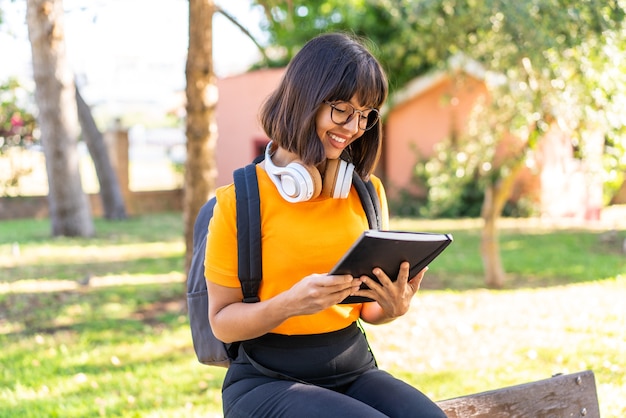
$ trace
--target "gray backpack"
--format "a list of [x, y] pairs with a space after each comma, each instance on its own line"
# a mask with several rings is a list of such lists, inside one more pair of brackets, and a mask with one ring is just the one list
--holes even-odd
[[[239, 343], [223, 343], [214, 336], [208, 318], [208, 309], [209, 303], [204, 268], [204, 264], [208, 226], [216, 201], [214, 196], [200, 209], [194, 225], [193, 254], [187, 281], [187, 292], [188, 312], [194, 349], [199, 362], [208, 365], [227, 367], [237, 355]], [[238, 272], [245, 303], [258, 302], [258, 291], [262, 277], [260, 201], [255, 164], [250, 164], [234, 171], [234, 179], [236, 198], [238, 254]], [[378, 230], [381, 226], [380, 203], [371, 181], [365, 183], [355, 172], [352, 185], [356, 188], [367, 217], [370, 228]]]

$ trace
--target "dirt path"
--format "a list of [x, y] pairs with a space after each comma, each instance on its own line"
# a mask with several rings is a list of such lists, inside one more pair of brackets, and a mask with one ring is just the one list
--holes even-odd
[[[412, 373], [448, 373], [470, 377], [462, 383], [469, 388], [469, 393], [498, 388], [493, 381], [514, 377], [511, 385], [547, 378], [557, 373], [570, 373], [590, 369], [594, 370], [604, 417], [626, 417], [626, 360], [618, 353], [626, 353], [626, 283], [626, 274], [616, 280], [539, 289], [523, 289], [512, 291], [500, 291], [474, 290], [457, 293], [434, 291], [424, 291], [416, 297], [409, 313], [390, 324], [379, 326], [366, 326], [368, 337], [381, 367], [392, 370], [406, 370]], [[438, 399], [446, 399], [468, 393], [438, 393], [431, 395]]]

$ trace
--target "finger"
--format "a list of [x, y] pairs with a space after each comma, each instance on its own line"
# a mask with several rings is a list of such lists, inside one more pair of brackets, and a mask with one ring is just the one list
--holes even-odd
[[376, 279], [368, 276], [362, 276], [363, 283], [367, 286], [366, 290], [368, 294], [363, 296], [369, 297], [378, 301], [380, 298], [385, 296], [393, 287], [393, 283], [385, 273], [381, 269], [377, 268], [372, 271], [376, 274]]
[[342, 280], [337, 282], [325, 283], [321, 285], [331, 292], [342, 292], [346, 290], [350, 290], [352, 292], [357, 290], [360, 288], [362, 281], [360, 278], [354, 278], [350, 275], [346, 275], [346, 280]]
[[[376, 268], [372, 270], [372, 272], [376, 277], [378, 280], [379, 284], [383, 287], [388, 286], [392, 284], [392, 280], [389, 277], [383, 270], [379, 268]], [[370, 280], [372, 280], [371, 277]]]
[[401, 263], [400, 268], [398, 274], [397, 281], [400, 283], [404, 283], [408, 282], [409, 278], [409, 273], [410, 265], [408, 262], [405, 262]]
[[375, 283], [374, 281], [370, 279], [370, 285], [367, 285], [364, 280], [364, 283], [369, 287], [366, 288], [362, 288], [360, 286], [357, 290], [352, 293], [352, 295], [364, 297], [369, 298], [373, 300], [378, 300], [379, 297], [377, 291], [371, 290], [371, 283]]
[[350, 285], [355, 279], [352, 275], [347, 274], [345, 275], [320, 275], [318, 282], [319, 286], [328, 286], [330, 287], [346, 285]]
[[415, 275], [411, 280], [416, 278], [418, 277], [422, 278], [425, 274], [429, 269], [429, 268], [430, 267], [426, 266]]
[[426, 267], [423, 269], [408, 282], [412, 289], [414, 294], [420, 289], [421, 283], [427, 270], [428, 270], [428, 267]]

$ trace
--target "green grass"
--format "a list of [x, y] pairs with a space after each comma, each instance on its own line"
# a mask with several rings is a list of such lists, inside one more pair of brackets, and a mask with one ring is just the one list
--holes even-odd
[[3, 271], [2, 281], [9, 282], [26, 279], [49, 280], [80, 280], [86, 276], [134, 275], [138, 274], [156, 275], [182, 271], [184, 264], [182, 256], [184, 252], [184, 244], [182, 238], [182, 217], [179, 213], [160, 216], [132, 218], [124, 221], [110, 222], [100, 219], [96, 220], [97, 236], [90, 239], [68, 238], [62, 237], [51, 239], [49, 220], [21, 220], [0, 222], [0, 267]]
[[[182, 217], [178, 214], [159, 214], [118, 222], [96, 221], [98, 235], [91, 239], [51, 239], [48, 220], [0, 221], [0, 417], [83, 417], [87, 416], [130, 417], [221, 416], [220, 388], [225, 369], [203, 366], [195, 360], [187, 320], [183, 268]], [[503, 264], [509, 276], [504, 290], [484, 289], [479, 251], [480, 229], [476, 221], [426, 221], [394, 220], [393, 228], [452, 232], [456, 241], [432, 264], [409, 314], [386, 326], [365, 326], [380, 365], [412, 383], [437, 400], [545, 378], [552, 374], [591, 369], [595, 372], [603, 418], [626, 416], [626, 361], [623, 354], [626, 350], [626, 256], [598, 230], [526, 227], [521, 220], [500, 229]], [[626, 231], [618, 230], [619, 239], [626, 239]], [[88, 287], [78, 283], [91, 276]]]

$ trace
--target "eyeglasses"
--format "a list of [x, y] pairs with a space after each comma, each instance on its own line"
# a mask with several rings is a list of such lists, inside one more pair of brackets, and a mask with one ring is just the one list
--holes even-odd
[[324, 103], [328, 104], [331, 108], [331, 120], [338, 125], [344, 125], [348, 123], [358, 114], [358, 123], [359, 129], [366, 131], [372, 128], [379, 120], [379, 111], [373, 108], [364, 110], [357, 110], [349, 103], [340, 101], [336, 102], [325, 101]]

